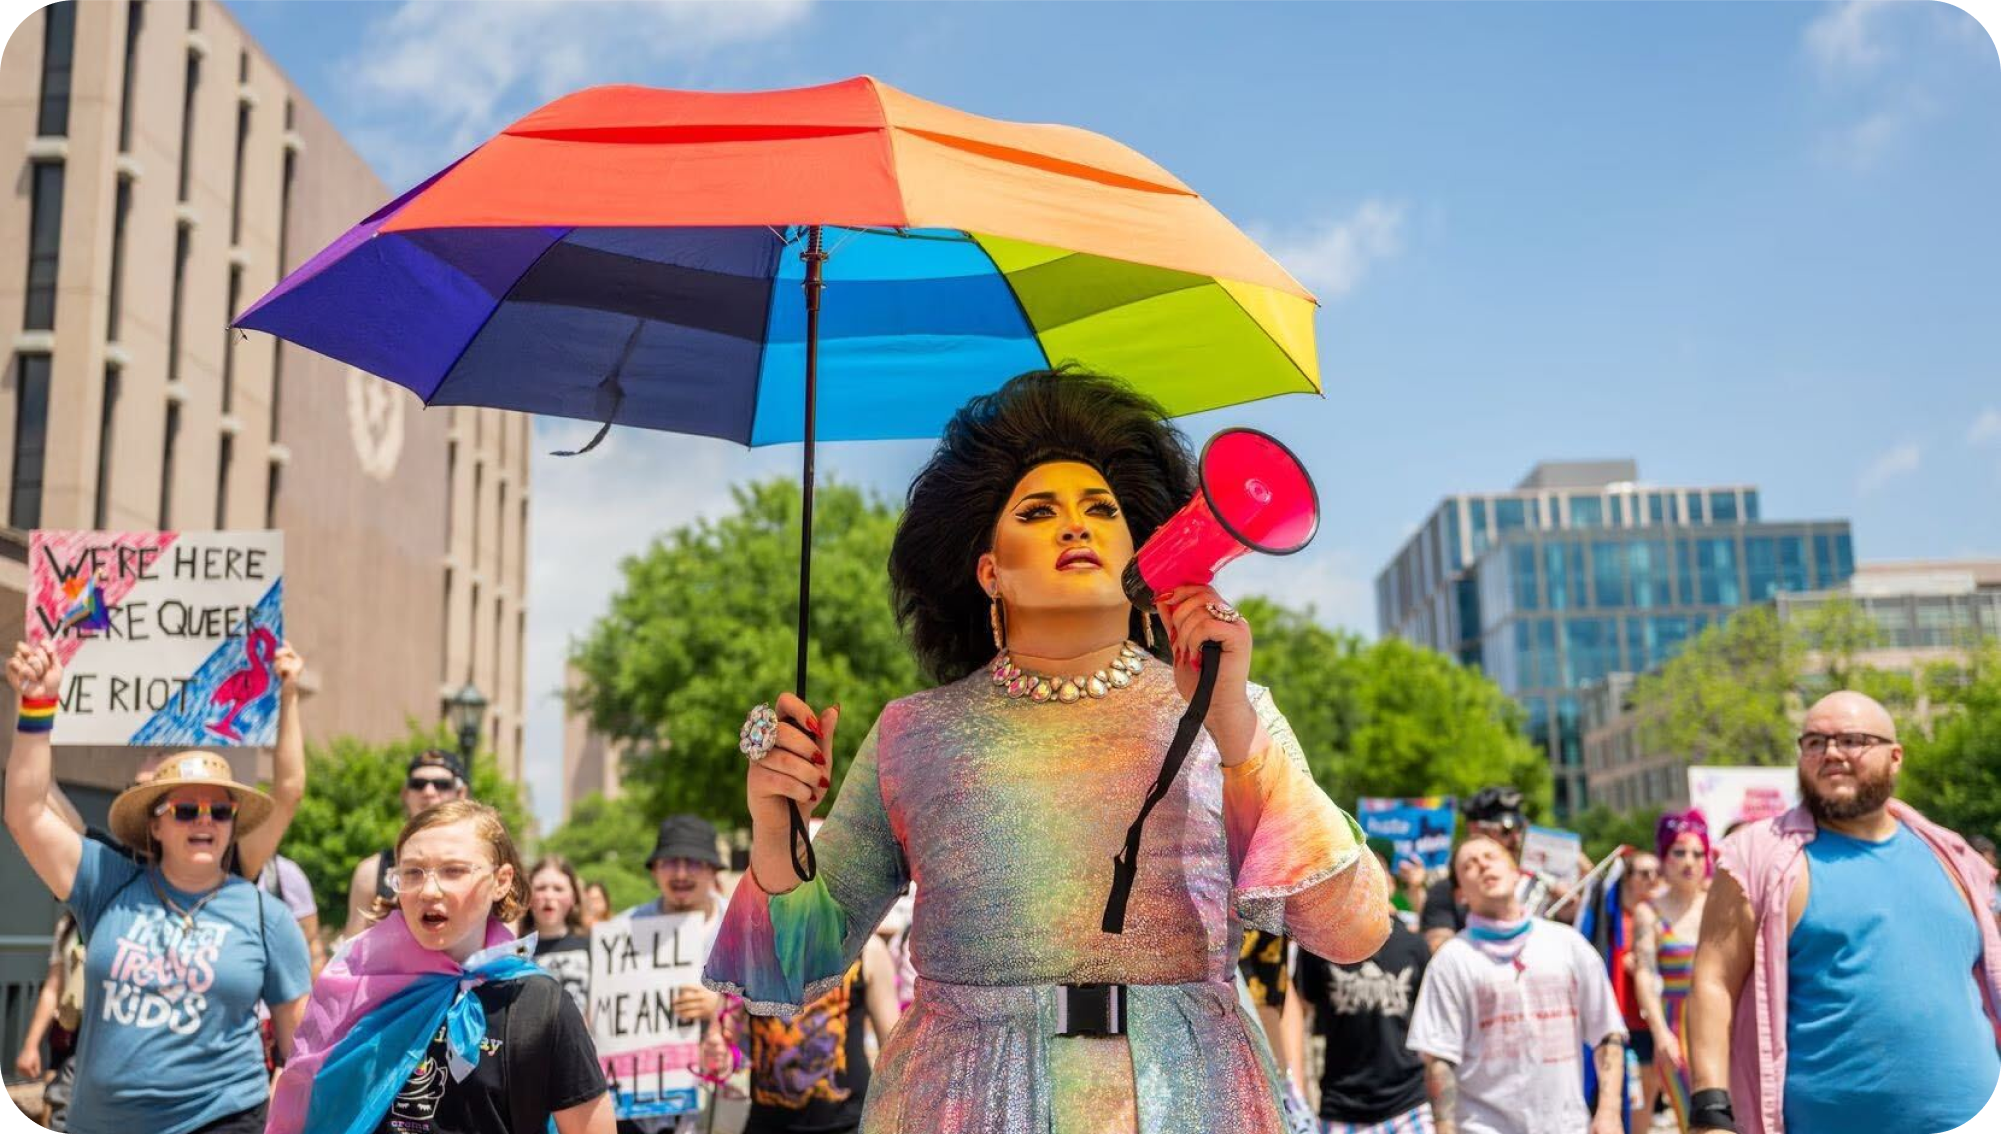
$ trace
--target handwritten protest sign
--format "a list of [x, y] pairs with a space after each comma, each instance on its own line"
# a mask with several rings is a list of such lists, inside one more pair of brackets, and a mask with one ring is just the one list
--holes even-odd
[[1793, 767], [1730, 767], [1692, 766], [1687, 769], [1691, 807], [1703, 813], [1713, 841], [1720, 841], [1732, 826], [1769, 817], [1790, 809], [1799, 803], [1797, 772]]
[[1561, 829], [1531, 826], [1524, 837], [1521, 858], [1522, 868], [1557, 889], [1574, 885], [1581, 875], [1580, 862], [1582, 844], [1581, 835]]
[[29, 640], [51, 643], [66, 670], [52, 742], [63, 744], [222, 746], [267, 746], [275, 743], [279, 682], [272, 664], [283, 638], [283, 535], [277, 531], [115, 532], [37, 530], [31, 533], [27, 628]]
[[1390, 839], [1394, 847], [1393, 868], [1406, 857], [1416, 857], [1430, 874], [1443, 872], [1449, 860], [1455, 821], [1454, 799], [1449, 797], [1389, 798], [1365, 797], [1358, 801], [1357, 818], [1367, 836]]
[[672, 1010], [676, 990], [699, 985], [704, 953], [703, 927], [695, 914], [660, 916], [623, 916], [595, 925], [592, 930], [589, 1016], [600, 1064], [612, 1090], [618, 1119], [684, 1114], [699, 1109], [697, 1083], [691, 1069], [699, 1060], [700, 1021], [682, 1021]]

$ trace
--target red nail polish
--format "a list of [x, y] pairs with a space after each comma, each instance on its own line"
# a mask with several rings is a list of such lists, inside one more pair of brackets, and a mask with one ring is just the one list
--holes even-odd
[[827, 777], [822, 776], [819, 783], [820, 788], [824, 790], [830, 786], [830, 781]]
[[826, 757], [823, 753], [816, 751], [811, 758], [813, 764], [820, 766], [825, 766], [827, 762]]

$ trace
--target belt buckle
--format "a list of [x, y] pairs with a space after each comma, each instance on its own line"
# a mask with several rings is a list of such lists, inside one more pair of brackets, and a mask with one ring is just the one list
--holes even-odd
[[1124, 1035], [1126, 1030], [1126, 987], [1118, 984], [1056, 985], [1056, 1034], [1061, 1037], [1104, 1037]]

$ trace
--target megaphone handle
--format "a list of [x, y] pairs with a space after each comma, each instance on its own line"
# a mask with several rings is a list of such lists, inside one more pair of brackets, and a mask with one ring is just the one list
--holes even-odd
[[1182, 767], [1207, 714], [1211, 702], [1220, 664], [1221, 643], [1211, 641], [1203, 643], [1197, 685], [1163, 761], [1159, 772], [1137, 816], [1128, 829], [1122, 853], [1114, 858], [1113, 882], [1101, 923], [1103, 933], [1123, 933], [1126, 909], [1136, 876], [1137, 858], [1144, 825], [1152, 810], [1165, 796]]

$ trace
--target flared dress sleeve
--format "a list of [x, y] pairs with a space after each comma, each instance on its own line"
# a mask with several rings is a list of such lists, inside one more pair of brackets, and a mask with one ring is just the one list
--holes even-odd
[[736, 886], [704, 969], [703, 981], [710, 989], [742, 996], [752, 1014], [790, 1016], [840, 983], [883, 917], [909, 884], [909, 866], [885, 808], [878, 775], [877, 748], [882, 725], [880, 719], [861, 745], [829, 815], [814, 840], [818, 876], [780, 895], [768, 895], [747, 870]]
[[1265, 688], [1253, 687], [1252, 700], [1271, 742], [1246, 762], [1223, 770], [1224, 813], [1239, 916], [1256, 929], [1292, 936], [1309, 953], [1340, 963], [1358, 962], [1373, 955], [1389, 932], [1390, 905], [1385, 875], [1374, 854], [1367, 852], [1360, 824], [1328, 798], [1311, 776], [1301, 744]]

